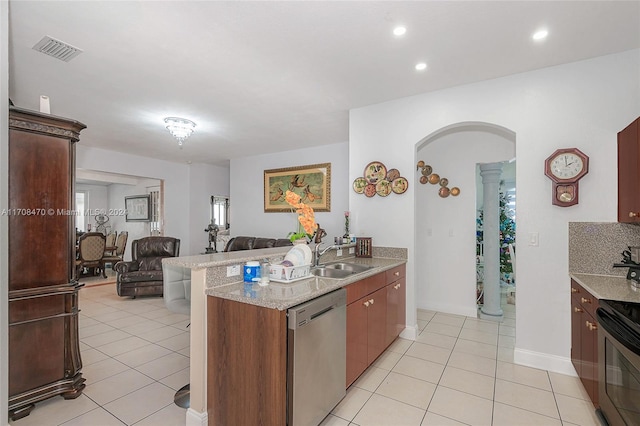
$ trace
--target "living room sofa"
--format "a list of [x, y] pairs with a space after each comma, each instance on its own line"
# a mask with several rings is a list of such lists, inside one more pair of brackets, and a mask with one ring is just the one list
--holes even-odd
[[163, 258], [179, 256], [180, 240], [172, 237], [152, 236], [134, 240], [131, 247], [132, 261], [121, 261], [115, 264], [114, 268], [117, 273], [117, 294], [124, 297], [149, 296], [163, 296], [163, 277], [162, 262]]
[[257, 237], [237, 236], [229, 240], [224, 248], [224, 252], [268, 248], [288, 246], [293, 245], [291, 241], [287, 238], [281, 239]]

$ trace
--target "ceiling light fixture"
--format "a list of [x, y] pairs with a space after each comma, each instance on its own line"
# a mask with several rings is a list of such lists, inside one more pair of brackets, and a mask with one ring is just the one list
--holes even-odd
[[544, 39], [547, 37], [548, 33], [549, 32], [545, 29], [542, 29], [537, 31], [532, 35], [533, 40], [539, 41]]
[[393, 34], [396, 36], [403, 36], [406, 32], [407, 31], [405, 27], [403, 26], [399, 26], [395, 28], [394, 27]]
[[166, 127], [169, 131], [178, 141], [178, 145], [182, 148], [184, 142], [194, 131], [196, 124], [192, 121], [187, 119], [175, 117], [168, 117], [163, 120], [166, 124]]
[[426, 70], [427, 66], [427, 64], [423, 62], [422, 62], [415, 65], [415, 69], [418, 71], [421, 71]]

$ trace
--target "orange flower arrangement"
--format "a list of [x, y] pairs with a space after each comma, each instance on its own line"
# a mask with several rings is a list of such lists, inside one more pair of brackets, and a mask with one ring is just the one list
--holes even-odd
[[315, 220], [314, 209], [305, 204], [300, 202], [301, 198], [297, 193], [287, 190], [285, 194], [285, 200], [294, 210], [295, 208], [298, 215], [298, 232], [294, 233], [290, 233], [288, 237], [292, 241], [302, 238], [307, 237], [311, 239], [317, 230], [318, 226]]

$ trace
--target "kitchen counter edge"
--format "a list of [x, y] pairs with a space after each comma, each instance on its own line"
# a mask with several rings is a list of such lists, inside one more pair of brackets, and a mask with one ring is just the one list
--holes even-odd
[[633, 287], [625, 277], [617, 276], [589, 274], [571, 273], [570, 277], [592, 294], [596, 299], [615, 300], [625, 302], [640, 303], [640, 289]]
[[255, 283], [236, 282], [220, 286], [205, 288], [205, 294], [212, 297], [216, 297], [278, 310], [282, 311], [358, 281], [407, 263], [407, 259], [385, 258], [352, 258], [344, 260], [363, 265], [373, 266], [373, 268], [364, 272], [358, 273], [342, 279], [334, 279], [311, 276], [306, 279], [290, 283], [284, 283], [270, 282], [269, 286], [262, 287]]

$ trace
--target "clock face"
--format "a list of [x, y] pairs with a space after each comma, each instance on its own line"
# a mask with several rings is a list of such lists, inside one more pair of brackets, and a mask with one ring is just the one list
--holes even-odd
[[570, 179], [576, 177], [584, 169], [584, 164], [581, 157], [573, 153], [561, 153], [552, 159], [550, 163], [550, 170], [553, 175], [559, 179]]

